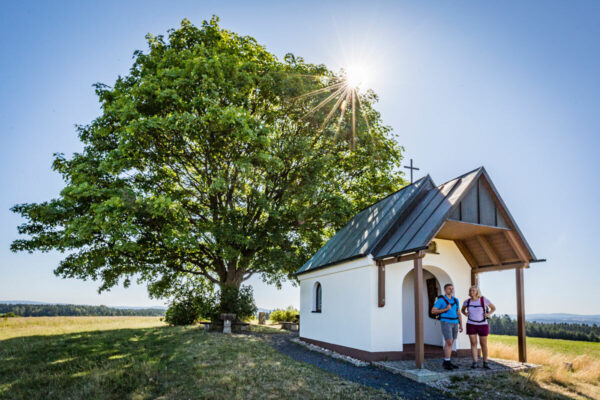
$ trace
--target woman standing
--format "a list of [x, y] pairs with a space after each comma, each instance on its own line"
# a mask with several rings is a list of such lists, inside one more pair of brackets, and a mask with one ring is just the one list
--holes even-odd
[[473, 360], [472, 368], [477, 368], [478, 353], [477, 342], [478, 335], [483, 357], [483, 369], [490, 369], [487, 362], [488, 358], [487, 337], [489, 333], [489, 326], [487, 320], [496, 310], [495, 306], [486, 298], [482, 296], [477, 286], [471, 286], [469, 290], [469, 298], [463, 304], [461, 311], [467, 317], [466, 332], [469, 335]]

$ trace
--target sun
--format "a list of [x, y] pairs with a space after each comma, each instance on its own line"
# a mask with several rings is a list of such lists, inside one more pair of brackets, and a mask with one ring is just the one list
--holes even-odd
[[368, 80], [370, 76], [367, 68], [364, 65], [356, 64], [348, 66], [345, 70], [345, 75], [346, 85], [350, 88], [356, 90], [360, 87], [364, 87], [368, 84]]

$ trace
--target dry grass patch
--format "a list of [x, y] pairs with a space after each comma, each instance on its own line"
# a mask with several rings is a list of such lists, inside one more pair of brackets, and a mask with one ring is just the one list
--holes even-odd
[[[528, 338], [527, 345], [527, 358], [529, 362], [543, 366], [532, 373], [530, 378], [542, 386], [574, 398], [600, 398], [600, 343], [582, 342], [537, 338]], [[491, 335], [489, 341], [490, 357], [509, 359], [517, 359], [517, 337]]]

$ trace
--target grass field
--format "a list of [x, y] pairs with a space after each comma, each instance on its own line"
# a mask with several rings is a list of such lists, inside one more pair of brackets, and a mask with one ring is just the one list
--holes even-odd
[[[546, 389], [558, 394], [576, 398], [593, 399], [600, 399], [600, 343], [538, 338], [527, 338], [527, 351], [528, 361], [542, 366], [527, 377]], [[509, 359], [517, 359], [517, 336], [508, 336], [490, 335], [489, 340], [490, 357]]]
[[[34, 317], [0, 319], [0, 399], [146, 399], [199, 398], [210, 399], [285, 398], [384, 399], [392, 397], [383, 392], [350, 382], [306, 364], [297, 362], [277, 352], [258, 337], [245, 335], [230, 336], [205, 332], [199, 327], [168, 327], [156, 317]], [[505, 374], [489, 378], [455, 382], [457, 388], [454, 394], [460, 398], [480, 399], [484, 392], [486, 398], [531, 398], [560, 399], [571, 398], [600, 399], [600, 343], [528, 338], [528, 361], [543, 366], [532, 373]], [[490, 336], [490, 357], [515, 358], [517, 353], [516, 336]], [[281, 333], [271, 327], [252, 327], [262, 333]], [[571, 371], [565, 363], [572, 363]]]
[[0, 319], [0, 399], [177, 399], [181, 398], [228, 399], [270, 398], [281, 399], [332, 398], [338, 399], [391, 398], [384, 392], [349, 382], [304, 363], [297, 362], [274, 350], [258, 337], [243, 335], [231, 336], [205, 332], [199, 327], [168, 327], [155, 317], [51, 317], [47, 318], [20, 318]]

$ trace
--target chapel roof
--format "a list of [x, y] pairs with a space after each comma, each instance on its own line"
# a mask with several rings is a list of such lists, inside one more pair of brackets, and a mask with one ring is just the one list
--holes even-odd
[[[436, 186], [429, 175], [387, 196], [359, 212], [295, 273], [300, 274], [369, 255], [376, 259], [383, 259], [426, 249], [435, 237], [454, 240], [473, 268], [487, 266], [507, 264], [516, 261], [534, 262], [538, 261], [509, 212], [484, 168], [480, 167], [440, 185]], [[516, 234], [509, 237], [508, 232]]]

